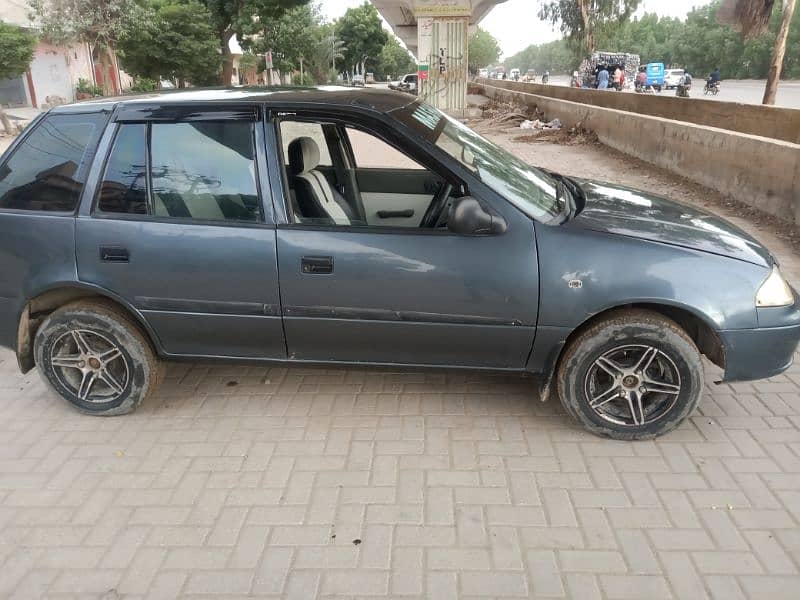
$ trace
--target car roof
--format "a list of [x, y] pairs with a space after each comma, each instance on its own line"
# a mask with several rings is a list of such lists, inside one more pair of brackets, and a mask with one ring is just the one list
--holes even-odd
[[416, 97], [399, 92], [386, 89], [364, 88], [357, 89], [341, 86], [320, 86], [316, 87], [243, 87], [159, 90], [151, 93], [135, 94], [98, 98], [59, 106], [52, 109], [52, 113], [73, 112], [85, 112], [89, 109], [103, 110], [118, 106], [187, 104], [262, 103], [279, 106], [296, 105], [322, 105], [343, 107], [356, 106], [361, 110], [366, 109], [381, 113], [404, 107], [417, 101]]

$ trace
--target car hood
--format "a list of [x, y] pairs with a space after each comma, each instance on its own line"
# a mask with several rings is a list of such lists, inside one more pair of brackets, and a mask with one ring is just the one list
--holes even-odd
[[604, 183], [588, 181], [578, 181], [586, 197], [585, 206], [570, 223], [583, 228], [658, 242], [702, 251], [733, 258], [768, 267], [773, 264], [774, 259], [766, 248], [751, 236], [724, 220], [696, 208], [637, 190]]

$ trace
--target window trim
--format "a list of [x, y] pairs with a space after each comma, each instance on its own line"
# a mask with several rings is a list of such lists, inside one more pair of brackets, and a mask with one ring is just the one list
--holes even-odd
[[[203, 112], [191, 111], [190, 118], [173, 120], [136, 120], [121, 118], [113, 118], [113, 133], [108, 141], [101, 167], [95, 181], [88, 213], [93, 218], [132, 221], [180, 224], [185, 225], [274, 228], [274, 223], [268, 222], [265, 202], [263, 192], [258, 130], [258, 125], [261, 120], [258, 115], [263, 113], [258, 105], [253, 105], [253, 113], [256, 119], [219, 116], [227, 112], [222, 108], [218, 111], [208, 110]], [[251, 140], [254, 152], [253, 157], [254, 179], [258, 204], [258, 220], [248, 221], [228, 219], [218, 220], [181, 217], [158, 216], [154, 214], [152, 179], [152, 124], [163, 125], [186, 123], [199, 121], [210, 122], [251, 122]], [[99, 199], [105, 174], [120, 130], [124, 125], [145, 124], [145, 169], [147, 214], [139, 214], [106, 212], [99, 209]], [[177, 107], [188, 111], [189, 107]]]
[[[276, 220], [277, 230], [352, 232], [421, 235], [446, 235], [463, 237], [449, 230], [427, 229], [415, 227], [363, 225], [365, 226], [329, 225], [296, 222], [292, 220], [293, 211], [289, 205], [289, 192], [286, 166], [283, 161], [283, 146], [279, 123], [285, 120], [318, 122], [337, 126], [344, 130], [348, 127], [376, 137], [396, 150], [404, 154], [428, 170], [434, 172], [443, 179], [461, 187], [469, 194], [470, 187], [464, 179], [460, 177], [421, 145], [416, 145], [425, 160], [421, 160], [400, 149], [404, 145], [415, 145], [413, 139], [389, 128], [384, 120], [345, 113], [326, 113], [322, 110], [312, 108], [282, 109], [271, 105], [265, 121], [271, 124], [276, 140], [276, 155], [280, 158], [279, 175], [281, 182], [283, 215], [280, 221]], [[345, 151], [352, 155], [347, 157], [357, 167], [349, 136], [347, 134]], [[394, 136], [386, 135], [385, 130], [390, 131]], [[397, 141], [390, 141], [389, 137], [396, 137]], [[431, 167], [428, 162], [436, 166]]]

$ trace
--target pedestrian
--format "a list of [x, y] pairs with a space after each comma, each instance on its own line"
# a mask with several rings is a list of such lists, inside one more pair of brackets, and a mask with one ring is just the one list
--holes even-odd
[[622, 71], [619, 67], [615, 67], [612, 78], [613, 86], [617, 91], [621, 90], [622, 82]]
[[609, 85], [609, 73], [606, 67], [604, 65], [598, 73], [597, 80], [597, 89], [607, 89]]

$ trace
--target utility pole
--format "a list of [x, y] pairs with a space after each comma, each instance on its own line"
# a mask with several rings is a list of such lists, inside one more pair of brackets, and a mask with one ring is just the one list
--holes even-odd
[[768, 75], [766, 87], [762, 103], [766, 105], [774, 105], [782, 69], [790, 26], [794, 12], [796, 0], [783, 0], [783, 10], [781, 24], [777, 36]]
[[300, 82], [300, 86], [305, 85], [304, 82], [304, 59], [301, 55], [300, 60], [300, 75], [301, 73]]

